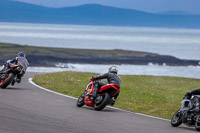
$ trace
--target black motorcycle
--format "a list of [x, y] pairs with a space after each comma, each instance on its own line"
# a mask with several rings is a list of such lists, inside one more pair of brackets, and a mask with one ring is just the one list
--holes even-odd
[[186, 125], [187, 126], [194, 126], [197, 131], [200, 131], [200, 96], [196, 95], [192, 95], [191, 98], [188, 98], [185, 96], [183, 101], [181, 103], [181, 109], [178, 110], [173, 116], [171, 120], [171, 125], [175, 127], [176, 127], [182, 124], [182, 123]]
[[4, 89], [9, 85], [11, 84], [14, 85], [16, 80], [17, 80], [17, 76], [23, 73], [22, 68], [24, 67], [14, 64], [10, 64], [9, 67], [0, 72], [0, 88]]

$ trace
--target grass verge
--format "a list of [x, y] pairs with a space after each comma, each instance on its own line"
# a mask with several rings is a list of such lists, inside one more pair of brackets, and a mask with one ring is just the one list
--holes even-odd
[[[120, 94], [115, 105], [115, 107], [131, 111], [159, 117], [163, 118], [170, 119], [175, 111], [180, 107], [180, 103], [182, 100], [183, 95], [187, 92], [197, 88], [200, 86], [200, 79], [193, 79], [173, 77], [155, 76], [128, 76], [122, 75], [124, 76], [120, 76], [122, 81], [121, 90]], [[40, 75], [36, 75], [33, 79], [34, 82], [39, 85], [48, 89], [75, 97], [79, 97], [83, 93], [85, 88], [88, 83], [91, 76], [96, 75], [92, 73], [70, 72], [60, 72], [58, 73], [51, 73]]]

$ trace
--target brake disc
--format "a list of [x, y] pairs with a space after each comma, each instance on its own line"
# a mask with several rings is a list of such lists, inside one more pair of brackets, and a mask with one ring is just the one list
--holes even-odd
[[101, 95], [98, 95], [95, 100], [95, 101], [97, 104], [101, 102], [103, 98]]

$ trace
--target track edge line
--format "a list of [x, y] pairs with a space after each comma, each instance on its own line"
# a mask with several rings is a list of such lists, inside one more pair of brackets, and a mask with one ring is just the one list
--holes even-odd
[[[76, 100], [79, 99], [68, 95], [67, 95], [56, 92], [45, 88], [38, 85], [34, 82], [33, 83], [32, 78], [30, 78], [28, 79], [29, 83], [30, 83], [35, 86], [41, 89], [55, 94], [69, 98]], [[170, 120], [162, 118], [149, 115], [138, 113], [129, 111], [114, 107], [108, 106], [106, 107], [114, 109], [129, 113], [134, 113], [134, 114], [146, 117], [157, 119], [159, 120], [170, 121]]]

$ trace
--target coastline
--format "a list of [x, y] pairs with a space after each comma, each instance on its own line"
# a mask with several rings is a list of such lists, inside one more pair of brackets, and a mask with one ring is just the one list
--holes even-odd
[[[148, 65], [126, 65], [122, 64], [124, 65], [115, 65], [118, 67], [120, 76], [121, 75], [144, 75], [159, 76], [163, 76], [178, 77], [191, 78], [200, 79], [200, 74], [199, 76], [200, 70], [200, 66], [168, 66]], [[72, 64], [68, 63], [70, 64], [61, 64], [60, 66], [56, 67], [28, 67], [27, 72], [40, 72], [44, 73], [61, 72], [67, 71], [76, 72], [84, 72], [101, 74], [106, 73], [108, 69], [111, 65], [91, 64]]]
[[0, 43], [0, 62], [1, 64], [7, 60], [15, 57], [17, 52], [21, 51], [25, 52], [27, 56], [26, 56], [31, 66], [35, 66], [54, 67], [56, 64], [61, 63], [69, 63], [90, 64], [114, 64], [119, 65], [123, 64], [136, 65], [145, 65], [152, 64], [170, 66], [199, 66], [199, 60], [189, 60], [181, 59], [171, 56], [165, 55], [161, 55], [153, 53], [135, 51], [121, 50], [117, 49], [113, 50], [101, 50], [81, 49], [61, 48], [39, 47], [23, 45], [12, 44], [6, 43]]

